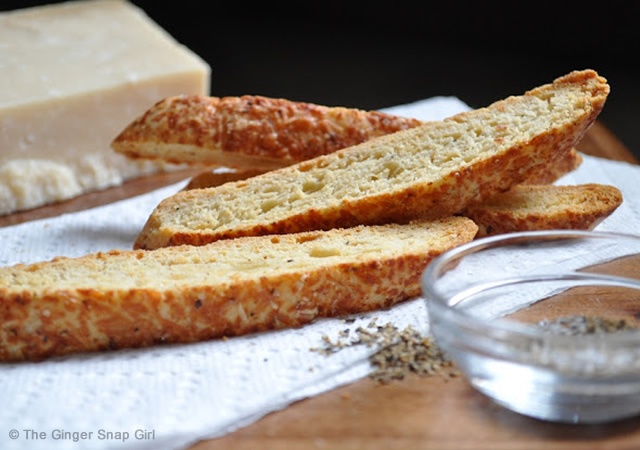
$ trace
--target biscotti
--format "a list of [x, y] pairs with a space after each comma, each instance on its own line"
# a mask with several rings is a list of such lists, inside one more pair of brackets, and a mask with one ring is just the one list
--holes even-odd
[[421, 123], [418, 119], [398, 117], [376, 111], [364, 111], [352, 108], [334, 107], [267, 97], [246, 95], [239, 97], [212, 97], [200, 95], [171, 96], [158, 102], [128, 126], [112, 141], [112, 149], [133, 159], [153, 159], [171, 162], [225, 167], [252, 170], [257, 169], [268, 170], [289, 165], [366, 141], [371, 138], [414, 127]]
[[[565, 157], [551, 164], [538, 174], [530, 177], [521, 185], [514, 186], [507, 192], [498, 194], [466, 210], [462, 214], [473, 219], [479, 228], [477, 237], [509, 232], [551, 229], [580, 229], [587, 230], [595, 228], [600, 222], [613, 213], [622, 202], [622, 193], [613, 186], [597, 184], [588, 184], [571, 186], [550, 184], [578, 167], [582, 161], [582, 156], [573, 148]], [[184, 189], [194, 189], [218, 186], [231, 181], [240, 180], [259, 175], [263, 171], [231, 171], [214, 168], [193, 176]]]
[[451, 248], [472, 240], [478, 228], [469, 218], [451, 217], [442, 220], [414, 222], [406, 225], [362, 226], [349, 229], [274, 236], [251, 237], [220, 241], [203, 247], [186, 246], [147, 251], [114, 251], [75, 258], [62, 258], [40, 263], [0, 268], [0, 361], [35, 360], [68, 353], [148, 346], [163, 343], [184, 343], [304, 325], [320, 317], [329, 317], [381, 309], [420, 294], [420, 275], [432, 258]]
[[583, 160], [582, 156], [577, 149], [573, 148], [563, 156], [554, 160], [548, 162], [548, 164], [536, 173], [528, 177], [522, 184], [526, 184], [530, 185], [535, 184], [550, 184], [556, 181], [565, 175], [577, 169], [582, 164]]
[[[372, 138], [421, 125], [419, 120], [370, 111], [341, 107], [333, 107], [264, 96], [214, 97], [192, 95], [166, 98], [150, 107], [145, 113], [126, 127], [112, 142], [113, 149], [135, 160], [145, 159], [177, 164], [213, 166], [193, 178], [186, 188], [214, 187], [229, 181], [246, 178], [364, 142]], [[533, 175], [527, 184], [542, 184], [550, 182], [579, 165], [581, 160], [577, 150], [573, 149], [558, 161], [551, 162], [548, 168]], [[219, 168], [234, 169], [220, 172]]]
[[591, 183], [582, 185], [517, 185], [507, 192], [499, 194], [478, 205], [469, 207], [463, 214], [473, 220], [479, 226], [478, 237], [518, 231], [559, 229], [574, 229], [591, 230], [614, 212], [623, 202], [623, 196], [620, 190], [614, 186]]
[[[184, 187], [185, 190], [201, 188], [215, 187], [231, 181], [243, 180], [266, 172], [266, 170], [236, 170], [219, 167], [213, 167], [192, 176]], [[578, 168], [582, 162], [582, 155], [574, 148], [557, 161], [552, 161], [544, 168], [526, 179], [523, 184], [551, 184], [563, 176]]]
[[592, 70], [572, 72], [522, 95], [509, 97], [488, 106], [370, 140], [366, 142], [244, 180], [227, 183], [217, 187], [179, 192], [162, 201], [154, 210], [135, 241], [134, 247], [148, 249], [184, 244], [200, 245], [222, 239], [252, 235], [276, 234], [368, 224], [409, 221], [418, 218], [437, 218], [455, 214], [537, 174], [551, 161], [564, 157], [581, 138], [603, 108], [610, 89], [607, 81]]

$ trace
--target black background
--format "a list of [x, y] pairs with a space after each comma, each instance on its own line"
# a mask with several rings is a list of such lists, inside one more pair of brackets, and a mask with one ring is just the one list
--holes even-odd
[[[603, 2], [590, 5], [584, 2], [445, 2], [362, 2], [314, 1], [251, 3], [236, 1], [218, 2], [133, 0], [152, 18], [178, 40], [205, 59], [212, 67], [212, 96], [252, 94], [365, 109], [377, 109], [439, 95], [455, 96], [472, 107], [481, 107], [509, 95], [517, 95], [575, 69], [593, 68], [608, 79], [612, 90], [600, 119], [640, 158], [640, 79], [635, 68], [640, 52], [640, 28], [632, 2]], [[49, 2], [3, 0], [0, 5], [2, 11]]]

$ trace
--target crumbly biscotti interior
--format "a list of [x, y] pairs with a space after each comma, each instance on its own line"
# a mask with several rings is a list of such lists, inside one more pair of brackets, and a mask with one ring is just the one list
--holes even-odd
[[4, 292], [36, 291], [50, 292], [89, 288], [104, 292], [148, 289], [155, 291], [235, 283], [267, 276], [296, 273], [305, 273], [341, 264], [377, 261], [414, 254], [431, 254], [448, 247], [466, 232], [468, 236], [460, 242], [470, 240], [477, 229], [468, 218], [454, 217], [436, 221], [419, 221], [406, 225], [389, 224], [382, 226], [362, 227], [276, 236], [249, 237], [220, 241], [204, 246], [178, 246], [149, 251], [116, 251], [94, 254], [78, 258], [59, 258], [48, 262], [0, 268], [0, 301]]
[[292, 216], [313, 210], [322, 211], [343, 202], [355, 202], [364, 198], [374, 200], [377, 195], [392, 195], [417, 184], [425, 185], [434, 184], [446, 176], [478, 161], [488, 159], [509, 148], [520, 146], [558, 126], [567, 125], [582, 115], [591, 113], [592, 106], [585, 98], [585, 85], [567, 83], [550, 89], [540, 89], [514, 99], [508, 98], [489, 107], [470, 111], [440, 122], [430, 122], [412, 129], [381, 137], [359, 145], [249, 179], [206, 190], [179, 193], [167, 204], [162, 217], [163, 226], [177, 230], [212, 230], [231, 229], [241, 226], [246, 228], [279, 220], [283, 215]]
[[35, 360], [77, 352], [137, 348], [160, 344], [194, 342], [304, 325], [318, 318], [366, 312], [383, 308], [419, 295], [421, 273], [431, 260], [445, 251], [472, 240], [479, 228], [469, 218], [450, 217], [434, 221], [419, 221], [404, 225], [367, 226], [275, 236], [249, 237], [218, 241], [204, 246], [178, 246], [156, 250], [115, 251], [25, 265], [0, 268], [0, 361]]

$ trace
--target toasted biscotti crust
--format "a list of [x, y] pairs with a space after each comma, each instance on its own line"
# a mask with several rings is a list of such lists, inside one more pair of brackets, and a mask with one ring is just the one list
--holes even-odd
[[333, 107], [260, 96], [216, 97], [188, 95], [165, 98], [154, 105], [144, 114], [124, 129], [112, 142], [112, 149], [132, 158], [159, 159], [163, 161], [228, 167], [253, 170], [258, 169], [267, 170], [285, 166], [363, 142], [369, 139], [419, 125], [419, 120], [394, 116], [376, 111], [365, 111], [351, 108]]
[[69, 353], [149, 346], [164, 343], [184, 343], [303, 325], [317, 318], [364, 312], [386, 307], [420, 294], [420, 275], [428, 263], [442, 252], [473, 239], [478, 227], [468, 218], [451, 217], [442, 220], [416, 222], [406, 225], [389, 225], [276, 236], [252, 237], [221, 241], [202, 247], [185, 246], [149, 251], [114, 251], [75, 258], [59, 258], [48, 262], [0, 268], [0, 361], [36, 360]]
[[574, 229], [591, 230], [614, 212], [623, 203], [623, 196], [620, 190], [614, 186], [591, 183], [582, 185], [517, 185], [507, 192], [499, 194], [478, 205], [468, 208], [463, 214], [473, 220], [479, 226], [478, 237], [520, 231], [562, 229]]
[[541, 185], [550, 184], [556, 181], [565, 175], [577, 169], [582, 164], [583, 160], [582, 156], [577, 149], [573, 148], [568, 152], [555, 159], [548, 162], [547, 166], [527, 178], [522, 184], [532, 185], [539, 184]]
[[[174, 163], [213, 166], [192, 179], [187, 189], [217, 186], [236, 179], [242, 179], [351, 146], [379, 136], [418, 126], [422, 121], [377, 112], [341, 107], [333, 107], [264, 96], [212, 97], [191, 95], [170, 97], [157, 102], [144, 114], [126, 127], [112, 142], [113, 149], [134, 159], [148, 159]], [[552, 163], [548, 169], [534, 175], [528, 184], [544, 184], [575, 168], [581, 162], [574, 148], [566, 157]], [[237, 170], [231, 172], [215, 171], [221, 166]]]
[[549, 84], [533, 89], [523, 95], [510, 97], [483, 108], [459, 114], [443, 121], [425, 123], [416, 127], [373, 139], [361, 144], [241, 181], [227, 183], [218, 187], [180, 192], [162, 201], [152, 213], [135, 242], [133, 247], [150, 249], [173, 245], [187, 244], [200, 245], [220, 239], [249, 235], [276, 234], [368, 224], [402, 222], [419, 218], [437, 218], [455, 214], [539, 173], [552, 161], [561, 159], [574, 147], [601, 111], [609, 92], [607, 81], [592, 70], [570, 72]]

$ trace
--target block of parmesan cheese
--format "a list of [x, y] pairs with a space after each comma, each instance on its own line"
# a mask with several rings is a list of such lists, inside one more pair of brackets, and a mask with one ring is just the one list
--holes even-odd
[[2, 79], [0, 94], [0, 216], [75, 197], [81, 194], [118, 185], [129, 179], [166, 169], [162, 164], [130, 161], [112, 151], [109, 143], [126, 125], [160, 99], [177, 94], [209, 94], [211, 69], [202, 58], [180, 43], [136, 6], [123, 0], [90, 0], [78, 2], [72, 1], [0, 13], [0, 72]]

